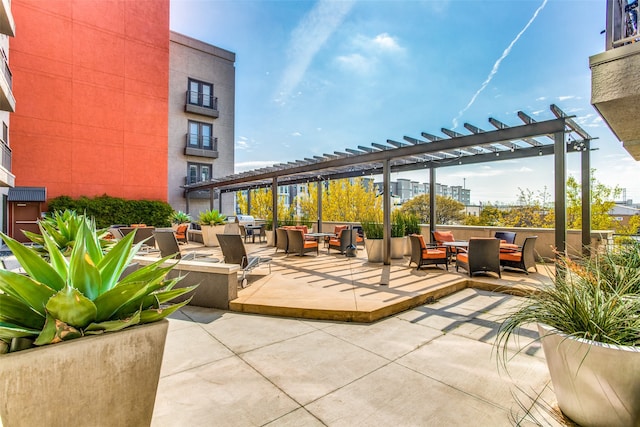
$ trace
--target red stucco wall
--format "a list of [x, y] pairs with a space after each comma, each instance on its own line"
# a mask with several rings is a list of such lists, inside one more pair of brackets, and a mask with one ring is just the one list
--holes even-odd
[[16, 25], [16, 37], [10, 41], [10, 64], [13, 74], [13, 90], [16, 100], [16, 110], [10, 121], [10, 144], [13, 154], [12, 170], [16, 177], [16, 186], [46, 186], [49, 199], [63, 194], [74, 197], [106, 194], [126, 198], [167, 200], [168, 77], [169, 67], [169, 0], [12, 0], [11, 5]]

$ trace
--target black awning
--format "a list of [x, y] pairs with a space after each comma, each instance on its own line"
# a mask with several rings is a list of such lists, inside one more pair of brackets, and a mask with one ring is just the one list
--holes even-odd
[[14, 188], [9, 188], [8, 197], [8, 202], [42, 202], [46, 201], [46, 187], [12, 187]]

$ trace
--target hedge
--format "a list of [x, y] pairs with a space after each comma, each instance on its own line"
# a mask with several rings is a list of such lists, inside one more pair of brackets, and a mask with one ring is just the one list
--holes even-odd
[[127, 225], [143, 223], [149, 226], [166, 227], [170, 226], [170, 217], [173, 212], [172, 208], [167, 202], [148, 200], [127, 200], [106, 195], [90, 198], [83, 196], [77, 199], [73, 199], [68, 196], [59, 196], [48, 201], [48, 212], [52, 212], [68, 209], [81, 213], [85, 213], [89, 216], [95, 218], [97, 227], [104, 228], [114, 224], [123, 224]]

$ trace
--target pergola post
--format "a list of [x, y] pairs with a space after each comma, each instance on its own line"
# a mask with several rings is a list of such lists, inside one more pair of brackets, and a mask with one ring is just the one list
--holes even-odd
[[212, 210], [214, 209], [214, 202], [215, 192], [215, 188], [211, 187], [209, 191], [210, 195], [210, 198], [209, 209]]
[[566, 158], [565, 131], [554, 133], [554, 166], [555, 188], [555, 247], [559, 254], [566, 255]]
[[185, 209], [187, 214], [190, 214], [190, 192], [187, 191], [185, 195], [186, 203]]
[[429, 239], [433, 244], [433, 233], [436, 229], [436, 169], [432, 167], [430, 168], [429, 189], [429, 212], [430, 216], [429, 227]]
[[247, 189], [247, 215], [251, 215], [251, 199], [252, 199], [251, 195], [252, 191], [251, 189]]
[[384, 265], [390, 265], [391, 263], [390, 245], [391, 229], [391, 215], [390, 211], [391, 207], [390, 188], [390, 169], [389, 160], [385, 159], [383, 162], [383, 261]]
[[323, 182], [321, 181], [317, 181], [317, 228], [316, 232], [322, 232], [322, 200], [323, 190], [322, 192]]
[[274, 242], [277, 242], [277, 233], [275, 233], [276, 229], [278, 226], [277, 208], [278, 196], [277, 192], [278, 186], [277, 181], [277, 177], [273, 177], [272, 180], [272, 228], [274, 232]]
[[591, 187], [590, 164], [590, 147], [589, 140], [586, 140], [586, 147], [581, 152], [581, 175], [582, 219], [582, 253], [585, 255], [589, 255], [591, 247]]

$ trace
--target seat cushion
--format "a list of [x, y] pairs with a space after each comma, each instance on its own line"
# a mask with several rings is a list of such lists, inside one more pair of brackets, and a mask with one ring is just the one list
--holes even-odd
[[434, 231], [433, 234], [436, 241], [441, 243], [442, 242], [453, 242], [456, 240], [455, 239], [452, 232], [450, 231]]
[[340, 246], [341, 242], [340, 243], [340, 239], [336, 238], [332, 238], [330, 239], [329, 240], [329, 245], [332, 246]]
[[517, 262], [521, 262], [522, 260], [522, 252], [501, 252], [499, 256], [500, 260]]
[[433, 249], [423, 249], [422, 252], [422, 259], [446, 259], [447, 255], [446, 251], [445, 250]]
[[500, 246], [500, 252], [503, 253], [509, 253], [516, 252], [519, 248], [519, 246], [515, 244], [503, 243], [501, 243]]
[[318, 243], [315, 241], [304, 241], [304, 248], [316, 248], [318, 247]]
[[468, 264], [468, 253], [458, 253], [456, 256], [456, 260], [466, 264]]

